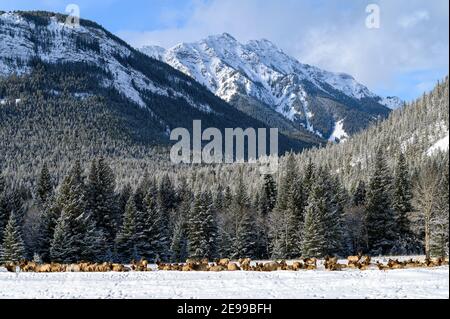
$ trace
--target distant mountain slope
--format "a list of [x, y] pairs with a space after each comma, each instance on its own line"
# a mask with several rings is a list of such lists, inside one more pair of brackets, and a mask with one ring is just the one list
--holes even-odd
[[[382, 148], [390, 166], [394, 170], [399, 153], [403, 152], [410, 167], [417, 170], [431, 157], [441, 156], [448, 157], [449, 115], [449, 81], [448, 76], [443, 82], [438, 83], [434, 90], [402, 108], [393, 112], [387, 120], [383, 121], [363, 132], [352, 137], [345, 143], [337, 145], [330, 145], [322, 149], [307, 151], [298, 156], [300, 162], [304, 164], [310, 161], [318, 165], [326, 165], [334, 171], [339, 173], [348, 187], [351, 188], [355, 186], [353, 183], [358, 180], [367, 180], [370, 173], [369, 167], [373, 164], [374, 155], [378, 149]], [[416, 173], [412, 170], [412, 174]]]
[[[80, 28], [72, 28], [65, 25], [66, 16], [47, 12], [24, 12], [0, 13], [0, 131], [2, 138], [0, 142], [0, 165], [20, 169], [20, 165], [50, 158], [56, 161], [70, 157], [88, 158], [100, 154], [142, 158], [151, 153], [154, 146], [169, 146], [169, 130], [178, 127], [191, 128], [193, 119], [202, 120], [203, 128], [210, 127], [225, 128], [248, 127], [263, 128], [267, 125], [235, 109], [191, 78], [162, 62], [155, 60], [136, 50], [95, 23], [82, 19]], [[299, 150], [321, 143], [320, 139], [307, 132], [295, 140], [280, 135], [280, 150], [285, 151], [291, 149]]]
[[141, 51], [154, 58], [165, 62], [197, 80], [218, 96], [248, 114], [270, 125], [276, 125], [286, 131], [293, 133], [304, 128], [320, 136], [328, 139], [333, 133], [338, 123], [343, 124], [342, 130], [351, 135], [365, 128], [378, 118], [384, 118], [390, 113], [388, 106], [396, 108], [400, 102], [397, 98], [384, 99], [374, 94], [349, 75], [332, 73], [301, 63], [287, 55], [268, 40], [251, 41], [243, 45], [227, 33], [217, 36], [212, 36], [195, 43], [182, 43], [168, 50], [160, 47], [143, 47]]

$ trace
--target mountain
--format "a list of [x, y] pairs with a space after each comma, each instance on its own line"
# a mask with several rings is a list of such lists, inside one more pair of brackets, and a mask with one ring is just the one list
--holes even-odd
[[[202, 120], [202, 127], [231, 128], [263, 128], [267, 125], [235, 109], [191, 78], [164, 63], [153, 59], [138, 51], [94, 22], [81, 19], [81, 25], [75, 28], [65, 25], [66, 16], [47, 12], [0, 12], [0, 131], [2, 138], [0, 145], [1, 160], [7, 169], [26, 170], [21, 164], [47, 158], [53, 161], [70, 157], [88, 158], [100, 154], [116, 157], [144, 158], [152, 152], [151, 147], [162, 145], [169, 146], [169, 130], [179, 127], [191, 128], [193, 119]], [[280, 135], [280, 151], [294, 149], [298, 150], [320, 144], [320, 139], [305, 131], [301, 138], [291, 139]]]
[[371, 92], [350, 75], [331, 73], [309, 65], [303, 64], [286, 54], [268, 40], [251, 41], [245, 44], [240, 43], [230, 35], [226, 33], [218, 36], [211, 36], [196, 43], [183, 43], [167, 50], [157, 46], [148, 46], [141, 49], [145, 54], [165, 62], [195, 79], [214, 93], [240, 110], [272, 126], [275, 125], [284, 131], [294, 134], [304, 128], [324, 138], [344, 137], [355, 133], [365, 128], [378, 119], [387, 117], [391, 108], [397, 108], [402, 102], [396, 98], [383, 99]]
[[345, 143], [334, 145], [329, 145], [323, 148], [304, 152], [297, 156], [301, 166], [306, 165], [311, 161], [317, 165], [328, 167], [334, 172], [339, 174], [348, 189], [354, 188], [359, 180], [368, 181], [370, 172], [378, 149], [382, 149], [390, 167], [394, 171], [400, 152], [404, 155], [413, 175], [419, 173], [430, 159], [440, 163], [448, 162], [449, 138], [449, 81], [448, 76], [444, 80], [439, 82], [433, 90], [403, 107], [392, 112], [386, 120], [380, 122], [366, 130], [353, 136]]

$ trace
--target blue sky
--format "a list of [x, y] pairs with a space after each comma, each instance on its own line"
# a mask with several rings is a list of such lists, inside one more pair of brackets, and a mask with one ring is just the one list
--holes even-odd
[[[448, 74], [449, 39], [449, 0], [165, 0], [25, 0], [0, 0], [0, 10], [43, 10], [63, 12], [68, 4], [73, 3], [79, 5], [82, 18], [94, 20], [136, 47], [153, 44], [169, 47], [181, 42], [196, 41], [208, 35], [228, 32], [242, 42], [252, 39], [267, 38], [286, 52], [299, 60], [331, 71], [348, 73], [377, 93], [386, 96], [398, 96], [406, 100], [414, 99], [433, 87], [437, 81]], [[367, 17], [366, 6], [372, 2], [380, 6], [380, 29], [369, 29], [364, 25]]]

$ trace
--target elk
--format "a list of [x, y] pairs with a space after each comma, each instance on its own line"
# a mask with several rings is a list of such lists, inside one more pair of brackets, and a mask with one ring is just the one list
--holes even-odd
[[220, 272], [225, 271], [228, 269], [221, 265], [214, 265], [216, 266], [212, 266], [208, 268], [208, 271], [213, 272]]
[[264, 263], [262, 270], [263, 271], [268, 272], [277, 271], [279, 266], [280, 265], [276, 262], [269, 262], [265, 264]]
[[[237, 264], [233, 263], [229, 263], [227, 266], [227, 270], [230, 271], [239, 271], [241, 270], [239, 266]], [[223, 267], [225, 266], [219, 265]]]
[[250, 271], [251, 269], [251, 259], [249, 258], [241, 258], [243, 259], [239, 259], [239, 263], [242, 270], [246, 271]]
[[222, 259], [218, 259], [216, 262], [216, 264], [222, 266], [227, 267], [230, 262], [230, 259], [226, 258]]

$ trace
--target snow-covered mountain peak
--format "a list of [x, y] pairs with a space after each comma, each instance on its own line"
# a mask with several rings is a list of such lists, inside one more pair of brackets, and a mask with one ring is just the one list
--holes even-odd
[[[350, 75], [343, 73], [333, 73], [302, 63], [282, 50], [270, 41], [265, 39], [248, 41], [247, 43], [241, 43], [228, 33], [213, 35], [194, 43], [182, 43], [164, 51], [156, 47], [146, 47], [141, 50], [150, 56], [155, 57], [197, 80], [218, 96], [229, 102], [235, 101], [237, 97], [247, 97], [264, 105], [290, 122], [304, 127], [320, 136], [329, 137], [332, 133], [335, 123], [343, 119], [343, 125], [350, 134], [366, 125], [375, 118], [386, 116], [389, 112], [382, 98], [373, 93], [365, 86], [359, 83]], [[364, 124], [349, 123], [348, 112], [359, 112], [358, 118], [365, 118]], [[350, 109], [344, 112], [343, 108]], [[324, 112], [329, 113], [325, 117]]]

